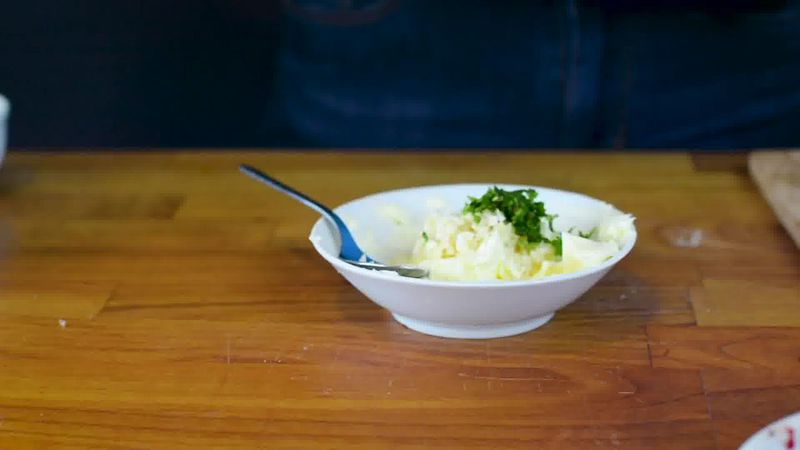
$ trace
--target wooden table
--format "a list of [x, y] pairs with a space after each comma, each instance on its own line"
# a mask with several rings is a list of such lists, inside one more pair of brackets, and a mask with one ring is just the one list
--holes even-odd
[[[686, 154], [478, 154], [201, 152], [11, 154], [0, 174], [0, 448], [115, 448], [424, 449], [532, 448], [543, 449], [733, 449], [758, 428], [800, 407], [800, 254], [736, 160], [719, 157], [695, 159]], [[603, 198], [638, 216], [640, 240], [634, 252], [588, 294], [559, 313], [546, 327], [518, 337], [480, 341], [444, 340], [407, 330], [353, 289], [314, 253], [306, 238], [316, 214], [236, 172], [239, 161], [250, 162], [334, 205], [379, 190], [424, 184], [474, 181], [526, 183], [576, 190]]]

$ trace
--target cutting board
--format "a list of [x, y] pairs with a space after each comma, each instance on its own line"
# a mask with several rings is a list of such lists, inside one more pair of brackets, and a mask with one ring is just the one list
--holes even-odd
[[800, 248], [800, 149], [791, 151], [764, 151], [752, 153], [749, 157], [749, 169], [752, 177], [783, 225], [794, 240], [796, 245]]

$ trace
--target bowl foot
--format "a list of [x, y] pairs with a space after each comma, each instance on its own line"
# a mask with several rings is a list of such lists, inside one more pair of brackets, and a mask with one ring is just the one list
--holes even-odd
[[553, 317], [554, 313], [521, 321], [497, 324], [479, 325], [461, 325], [427, 321], [415, 319], [393, 313], [395, 320], [407, 327], [418, 332], [439, 337], [465, 339], [483, 339], [505, 337], [524, 333], [535, 329], [545, 324]]

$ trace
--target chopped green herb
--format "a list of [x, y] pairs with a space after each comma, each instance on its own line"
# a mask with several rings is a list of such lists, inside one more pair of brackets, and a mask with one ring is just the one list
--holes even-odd
[[550, 241], [550, 243], [554, 248], [556, 257], [561, 257], [563, 254], [563, 241], [561, 236], [558, 236], [558, 237]]
[[583, 238], [587, 239], [591, 239], [594, 234], [596, 233], [597, 229], [598, 228], [593, 228], [593, 229], [585, 233], [580, 231], [578, 231], [578, 235]]
[[429, 237], [427, 233], [424, 230], [422, 233], [422, 237], [425, 243], [429, 241]]
[[556, 253], [560, 254], [561, 247], [560, 238], [548, 239], [542, 234], [542, 226], [545, 221], [552, 232], [553, 230], [553, 221], [556, 216], [547, 214], [544, 203], [536, 200], [538, 193], [532, 189], [508, 191], [493, 186], [480, 198], [470, 197], [463, 211], [471, 214], [475, 217], [476, 221], [480, 221], [480, 214], [485, 211], [500, 211], [504, 216], [507, 222], [513, 226], [515, 233], [522, 239], [521, 245], [526, 248], [533, 244], [544, 242], [552, 244], [556, 248]]

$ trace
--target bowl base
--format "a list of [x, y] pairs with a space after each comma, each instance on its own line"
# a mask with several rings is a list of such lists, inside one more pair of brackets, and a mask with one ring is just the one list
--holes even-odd
[[545, 324], [554, 317], [554, 312], [542, 316], [521, 321], [497, 324], [479, 325], [460, 325], [420, 320], [396, 314], [392, 316], [401, 324], [411, 329], [424, 334], [440, 337], [464, 339], [483, 339], [505, 337], [524, 333], [535, 329]]

